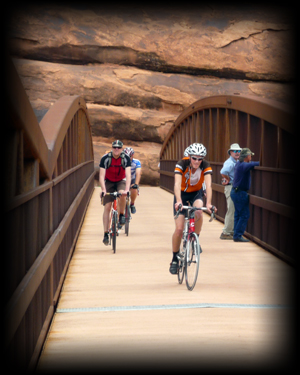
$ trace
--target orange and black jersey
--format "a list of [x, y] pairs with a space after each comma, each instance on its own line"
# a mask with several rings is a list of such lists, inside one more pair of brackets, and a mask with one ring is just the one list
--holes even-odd
[[176, 163], [174, 174], [181, 174], [182, 176], [181, 191], [190, 192], [194, 192], [200, 190], [204, 181], [204, 176], [207, 174], [212, 174], [212, 170], [209, 163], [205, 160], [203, 160], [196, 172], [192, 174], [190, 166], [190, 160], [185, 158]]

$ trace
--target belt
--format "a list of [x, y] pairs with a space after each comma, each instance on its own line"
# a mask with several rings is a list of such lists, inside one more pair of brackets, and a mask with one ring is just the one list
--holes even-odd
[[248, 188], [247, 190], [239, 188], [240, 187], [233, 187], [233, 189], [235, 192], [240, 191], [248, 192]]

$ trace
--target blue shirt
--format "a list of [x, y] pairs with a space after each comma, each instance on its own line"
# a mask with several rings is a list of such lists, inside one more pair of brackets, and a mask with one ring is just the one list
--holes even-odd
[[242, 190], [248, 191], [250, 189], [251, 179], [250, 171], [256, 166], [259, 166], [259, 162], [252, 162], [246, 163], [248, 162], [242, 162], [238, 161], [235, 166], [234, 173], [233, 188], [237, 187]]
[[131, 163], [131, 180], [135, 180], [136, 178], [136, 170], [137, 168], [141, 168], [141, 164], [139, 160], [133, 158], [132, 162]]
[[226, 175], [230, 177], [230, 179], [229, 183], [232, 184], [234, 176], [234, 168], [237, 162], [231, 155], [224, 163], [222, 169], [221, 168], [220, 174], [222, 174]]

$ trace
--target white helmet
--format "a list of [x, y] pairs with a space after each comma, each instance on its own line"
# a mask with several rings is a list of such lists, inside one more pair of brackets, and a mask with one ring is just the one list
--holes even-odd
[[189, 155], [189, 151], [191, 146], [189, 146], [185, 149], [184, 153], [184, 157], [188, 157]]
[[133, 148], [129, 147], [126, 147], [124, 151], [130, 158], [134, 153], [134, 152]]
[[204, 158], [207, 154], [206, 148], [200, 143], [194, 143], [188, 147], [188, 151], [189, 155], [195, 155], [200, 156]]

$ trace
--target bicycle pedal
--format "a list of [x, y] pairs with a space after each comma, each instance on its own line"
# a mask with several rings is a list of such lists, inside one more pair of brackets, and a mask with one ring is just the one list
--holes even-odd
[[178, 260], [184, 260], [184, 252], [183, 254], [182, 252], [177, 255]]

